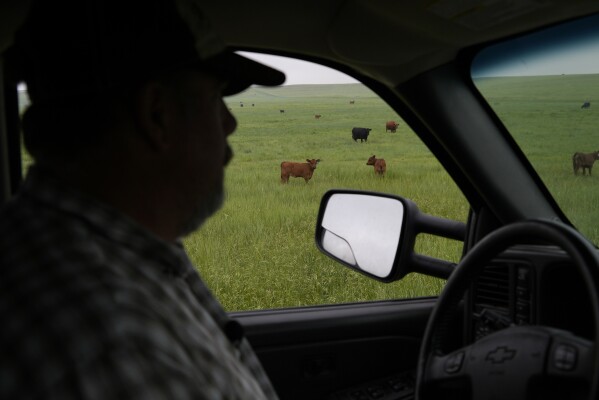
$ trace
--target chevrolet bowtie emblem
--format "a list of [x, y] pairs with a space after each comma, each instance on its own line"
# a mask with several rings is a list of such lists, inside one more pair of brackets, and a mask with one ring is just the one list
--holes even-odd
[[516, 350], [510, 349], [506, 346], [501, 346], [488, 353], [485, 359], [487, 361], [489, 361], [494, 364], [498, 364], [503, 363], [514, 358], [516, 354]]

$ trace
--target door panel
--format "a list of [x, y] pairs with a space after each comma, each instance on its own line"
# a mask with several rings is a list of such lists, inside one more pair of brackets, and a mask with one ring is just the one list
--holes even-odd
[[323, 398], [333, 392], [393, 374], [414, 369], [417, 361], [420, 341], [436, 298], [424, 298], [413, 300], [391, 301], [263, 311], [255, 311], [231, 314], [242, 326], [248, 338], [256, 351], [282, 400]]

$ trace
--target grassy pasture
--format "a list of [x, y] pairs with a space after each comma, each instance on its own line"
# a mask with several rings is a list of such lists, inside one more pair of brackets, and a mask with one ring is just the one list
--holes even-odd
[[[239, 128], [230, 139], [235, 155], [226, 175], [227, 199], [224, 208], [200, 230], [186, 241], [186, 247], [202, 275], [227, 309], [233, 310], [283, 307], [429, 295], [438, 294], [443, 282], [437, 279], [414, 275], [401, 282], [386, 285], [366, 278], [337, 264], [318, 252], [314, 243], [315, 222], [321, 197], [329, 188], [350, 188], [399, 194], [414, 200], [424, 212], [466, 221], [468, 206], [459, 191], [428, 150], [387, 105], [361, 84], [349, 85], [301, 85], [270, 89], [253, 89], [226, 100], [239, 122]], [[303, 162], [308, 158], [317, 158], [321, 161], [308, 185], [300, 178], [291, 178], [288, 185], [280, 184], [280, 162], [285, 161]], [[421, 253], [458, 261], [462, 244], [450, 240], [429, 237], [416, 243]], [[372, 154], [387, 161], [387, 175], [382, 179], [375, 177], [373, 167], [365, 164]], [[353, 126], [372, 128], [367, 144], [354, 141], [350, 138]], [[392, 119], [401, 123], [397, 133], [385, 132], [385, 122]], [[315, 119], [314, 114], [322, 114], [321, 119]]]
[[[571, 222], [594, 243], [599, 243], [599, 168], [596, 168], [593, 176], [573, 176], [572, 158], [573, 152], [590, 152], [599, 150], [599, 102], [595, 103], [599, 98], [599, 75], [561, 75], [555, 76], [486, 78], [476, 81], [477, 86], [509, 130]], [[591, 101], [591, 107], [587, 109], [580, 109], [584, 101]]]
[[[413, 275], [402, 281], [385, 285], [366, 278], [340, 266], [319, 253], [314, 246], [314, 226], [320, 198], [328, 188], [353, 188], [399, 194], [415, 201], [423, 211], [435, 215], [465, 221], [468, 207], [461, 193], [427, 149], [390, 107], [362, 85], [301, 85], [270, 89], [253, 89], [226, 100], [240, 123], [238, 130], [230, 139], [236, 155], [227, 172], [228, 199], [223, 209], [186, 243], [195, 264], [228, 310], [282, 307], [433, 295], [442, 288], [443, 282], [436, 279]], [[571, 155], [576, 151], [588, 152], [599, 149], [599, 114], [593, 104], [599, 77], [591, 75], [480, 79], [477, 84], [527, 155], [549, 189], [572, 222], [595, 243], [599, 242], [599, 178], [572, 175]], [[279, 183], [280, 161], [302, 161], [307, 158], [320, 158], [321, 162], [310, 182], [292, 178], [287, 186]], [[457, 261], [461, 250], [460, 243], [424, 235], [417, 243], [418, 252]], [[375, 179], [372, 167], [365, 165], [366, 159], [373, 154], [386, 159], [389, 171], [384, 179]], [[350, 139], [353, 126], [373, 128], [368, 143], [357, 143]], [[401, 122], [397, 134], [385, 133], [384, 124], [389, 118]], [[583, 111], [580, 107], [585, 100], [591, 100], [591, 108]]]

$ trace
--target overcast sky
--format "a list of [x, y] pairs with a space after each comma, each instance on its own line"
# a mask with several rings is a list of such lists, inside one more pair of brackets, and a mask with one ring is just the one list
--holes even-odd
[[[516, 53], [513, 57], [507, 57], [499, 63], [497, 59], [491, 60], [487, 66], [484, 60], [481, 60], [480, 65], [484, 66], [479, 73], [475, 73], [475, 76], [526, 76], [549, 75], [576, 74], [595, 74], [599, 72], [599, 42], [594, 43], [588, 43], [575, 47], [569, 47], [546, 52], [540, 51], [536, 53], [524, 54], [520, 54]], [[477, 59], [474, 63], [474, 70], [478, 69], [479, 64]]]
[[524, 76], [574, 74], [595, 74], [599, 72], [599, 19], [598, 15], [589, 17], [496, 45], [484, 50], [475, 58], [474, 67], [474, 76]]
[[286, 74], [286, 80], [285, 85], [306, 84], [329, 84], [358, 83], [358, 81], [345, 74], [330, 68], [309, 62], [284, 57], [246, 52], [239, 52], [240, 54], [253, 59], [280, 70]]
[[[511, 47], [510, 58], [505, 54], [499, 54], [506, 57], [500, 62], [493, 56], [492, 64], [479, 69], [475, 60], [475, 77], [488, 76], [524, 76], [599, 73], [599, 41], [592, 41], [576, 46], [558, 49], [554, 52], [524, 52], [519, 54]], [[358, 83], [358, 81], [345, 74], [324, 66], [300, 60], [284, 57], [253, 53], [239, 52], [245, 56], [256, 60], [285, 72], [287, 78], [284, 85], [307, 84], [325, 84]]]

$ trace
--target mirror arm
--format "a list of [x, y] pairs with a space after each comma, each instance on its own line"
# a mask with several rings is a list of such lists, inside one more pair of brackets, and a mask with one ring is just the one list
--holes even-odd
[[454, 270], [457, 264], [452, 262], [447, 261], [419, 254], [413, 252], [411, 259], [412, 271], [444, 279], [448, 278]]
[[441, 218], [421, 213], [420, 213], [416, 220], [418, 232], [431, 234], [455, 240], [464, 241], [466, 236], [466, 224], [462, 222]]

